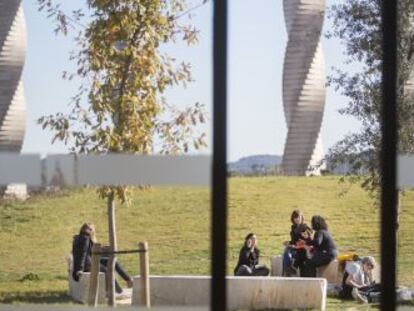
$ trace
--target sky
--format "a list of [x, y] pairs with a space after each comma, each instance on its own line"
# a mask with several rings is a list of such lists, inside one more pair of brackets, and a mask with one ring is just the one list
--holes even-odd
[[[282, 73], [284, 54], [287, 39], [282, 8], [282, 0], [229, 0], [229, 45], [228, 144], [228, 160], [233, 161], [245, 156], [256, 154], [282, 154], [287, 131], [283, 113], [282, 100]], [[73, 69], [74, 65], [69, 62], [69, 53], [75, 45], [70, 37], [56, 36], [53, 31], [54, 25], [44, 14], [37, 12], [36, 0], [23, 0], [28, 38], [28, 46], [23, 76], [28, 114], [26, 135], [23, 147], [23, 153], [38, 153], [43, 154], [67, 152], [67, 147], [59, 143], [51, 145], [51, 133], [42, 129], [36, 122], [39, 117], [61, 111], [67, 111], [69, 99], [76, 93], [79, 82], [75, 81], [71, 83], [61, 79], [62, 71]], [[212, 96], [212, 4], [207, 4], [195, 11], [191, 21], [200, 31], [200, 43], [192, 48], [182, 44], [170, 45], [164, 48], [169, 54], [183, 60], [191, 62], [195, 82], [186, 89], [176, 89], [168, 91], [166, 95], [171, 104], [181, 107], [197, 102], [205, 104], [211, 116]], [[332, 88], [328, 88], [323, 124], [321, 129], [324, 152], [347, 133], [358, 129], [359, 123], [354, 119], [339, 114], [337, 110], [347, 104], [347, 99], [340, 96]], [[344, 68], [343, 48], [339, 41], [323, 39], [323, 44], [326, 61], [326, 70], [329, 75], [332, 65]], [[64, 1], [63, 9], [69, 12], [84, 6], [85, 0]], [[206, 130], [211, 142], [211, 118]], [[333, 4], [342, 0], [327, 0], [327, 7]], [[326, 18], [325, 31], [329, 29], [330, 21]], [[202, 1], [191, 0], [192, 5]], [[209, 153], [212, 149], [207, 149], [203, 153]]]

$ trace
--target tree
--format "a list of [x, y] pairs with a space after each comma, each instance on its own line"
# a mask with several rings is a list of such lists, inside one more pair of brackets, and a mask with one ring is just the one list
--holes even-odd
[[[339, 112], [345, 115], [353, 116], [362, 122], [362, 129], [358, 132], [349, 134], [330, 149], [327, 159], [330, 165], [337, 166], [344, 164], [350, 165], [351, 182], [360, 182], [363, 188], [369, 191], [374, 196], [380, 192], [380, 159], [381, 137], [380, 127], [382, 98], [381, 91], [382, 55], [381, 0], [348, 0], [330, 7], [328, 16], [333, 21], [332, 28], [327, 34], [328, 38], [338, 38], [344, 45], [348, 64], [357, 65], [358, 71], [334, 68], [334, 73], [329, 77], [328, 81], [334, 88], [349, 99], [348, 104]], [[412, 153], [414, 149], [414, 2], [410, 0], [399, 0], [398, 63], [398, 133], [399, 139], [397, 149], [399, 153]], [[361, 168], [368, 172], [364, 175], [357, 175]]]
[[[197, 128], [206, 119], [204, 106], [198, 103], [181, 110], [169, 104], [163, 94], [171, 86], [185, 86], [192, 80], [190, 63], [179, 62], [161, 50], [164, 45], [182, 39], [190, 45], [196, 43], [198, 31], [191, 25], [182, 23], [180, 17], [188, 13], [185, 0], [87, 0], [88, 12], [77, 10], [70, 16], [63, 12], [59, 3], [55, 3], [51, 0], [38, 0], [39, 10], [44, 10], [57, 22], [55, 32], [66, 34], [72, 29], [81, 28], [75, 39], [78, 48], [69, 56], [77, 65], [77, 71], [73, 73], [64, 72], [63, 77], [70, 80], [77, 76], [81, 81], [78, 93], [74, 95], [70, 103], [70, 110], [66, 113], [61, 112], [40, 118], [39, 124], [55, 133], [52, 142], [58, 140], [70, 145], [71, 152], [85, 154], [126, 153], [133, 154], [151, 154], [157, 152], [164, 154], [178, 154], [201, 148], [206, 146], [206, 135]], [[117, 243], [115, 225], [115, 199], [119, 198], [122, 203], [128, 202], [128, 187], [105, 186], [98, 189], [100, 197], [107, 199], [109, 227], [109, 239], [111, 250], [117, 250]], [[109, 267], [109, 304], [114, 305], [114, 274], [115, 256], [111, 256]]]

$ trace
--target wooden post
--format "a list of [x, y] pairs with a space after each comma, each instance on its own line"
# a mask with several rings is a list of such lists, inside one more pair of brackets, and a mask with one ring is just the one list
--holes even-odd
[[138, 253], [140, 254], [140, 267], [141, 295], [141, 300], [142, 304], [149, 308], [151, 307], [150, 298], [150, 292], [149, 269], [149, 256], [148, 243], [146, 242], [140, 242], [139, 245], [139, 249], [143, 251], [143, 252]]
[[89, 282], [88, 303], [89, 307], [90, 306], [96, 307], [98, 303], [99, 283], [99, 273], [100, 259], [100, 255], [94, 253], [102, 251], [101, 250], [101, 244], [97, 243], [92, 246], [92, 263], [90, 277]]

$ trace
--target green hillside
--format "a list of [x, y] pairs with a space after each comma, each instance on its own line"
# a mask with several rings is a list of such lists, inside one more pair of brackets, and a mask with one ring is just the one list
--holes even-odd
[[[257, 234], [263, 255], [262, 263], [268, 263], [268, 256], [282, 253], [282, 242], [288, 239], [290, 225], [289, 219], [292, 209], [300, 208], [308, 221], [313, 214], [320, 214], [326, 217], [340, 252], [355, 252], [362, 255], [371, 254], [379, 259], [379, 212], [372, 199], [356, 185], [340, 184], [335, 177], [308, 178], [260, 177], [254, 178], [231, 178], [229, 182], [230, 193], [229, 204], [229, 274], [233, 270], [243, 238], [250, 230]], [[106, 203], [98, 198], [94, 189], [66, 190], [55, 196], [36, 196], [24, 203], [1, 203], [0, 208], [0, 302], [10, 303], [21, 302], [70, 302], [66, 295], [67, 285], [67, 270], [65, 256], [70, 253], [72, 236], [77, 233], [82, 222], [90, 221], [96, 224], [99, 242], [107, 244]], [[151, 274], [208, 274], [210, 266], [209, 240], [210, 236], [210, 192], [204, 188], [186, 188], [154, 187], [147, 191], [134, 190], [132, 206], [117, 206], [117, 229], [120, 249], [132, 249], [139, 241], [148, 240], [150, 247]], [[414, 273], [412, 269], [414, 225], [414, 192], [409, 192], [403, 197], [399, 241], [399, 284], [414, 286]], [[138, 271], [138, 255], [123, 255], [120, 260], [132, 274]], [[349, 305], [333, 299], [329, 299], [329, 310], [340, 309]]]

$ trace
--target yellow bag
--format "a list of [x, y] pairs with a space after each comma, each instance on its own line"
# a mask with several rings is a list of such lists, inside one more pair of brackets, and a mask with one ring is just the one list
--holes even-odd
[[353, 261], [357, 259], [358, 257], [358, 255], [356, 254], [352, 254], [353, 253], [349, 254], [341, 254], [336, 257], [337, 260], [341, 262], [348, 261]]

